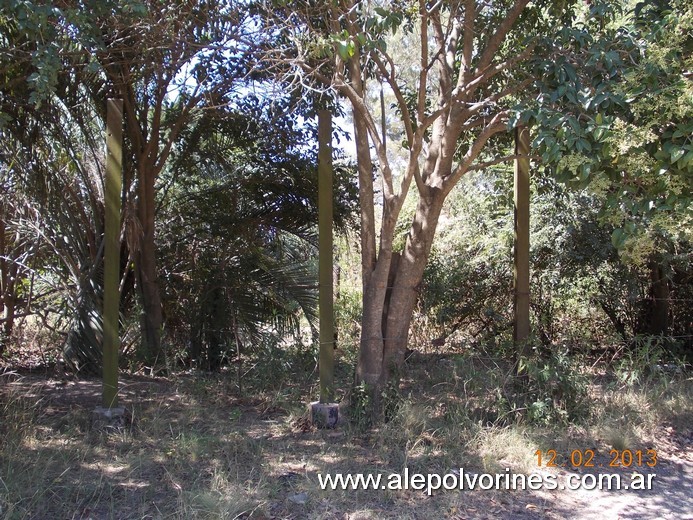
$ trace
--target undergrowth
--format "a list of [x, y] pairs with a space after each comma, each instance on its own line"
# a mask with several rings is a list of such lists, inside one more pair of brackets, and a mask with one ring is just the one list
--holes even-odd
[[[35, 379], [3, 378], [0, 387], [0, 518], [122, 518], [126, 517], [209, 518], [275, 517], [336, 518], [358, 511], [365, 518], [437, 518], [445, 511], [467, 512], [480, 497], [445, 493], [422, 502], [410, 494], [373, 491], [323, 491], [317, 485], [317, 473], [336, 472], [400, 473], [404, 470], [447, 473], [456, 468], [487, 472], [536, 471], [535, 450], [564, 447], [635, 448], [656, 443], [656, 433], [664, 424], [683, 432], [693, 429], [693, 385], [687, 367], [658, 357], [662, 369], [642, 366], [654, 363], [652, 355], [638, 352], [604, 363], [572, 359], [565, 353], [533, 355], [519, 368], [494, 352], [414, 353], [404, 368], [399, 388], [386, 388], [381, 397], [388, 408], [387, 421], [377, 425], [368, 423], [366, 387], [351, 388], [344, 423], [336, 430], [317, 430], [305, 427], [305, 404], [315, 398], [315, 381], [307, 376], [314, 366], [311, 352], [287, 351], [282, 361], [266, 362], [268, 383], [263, 385], [259, 374], [239, 392], [233, 374], [182, 374], [169, 380], [125, 381], [123, 401], [134, 417], [124, 428], [104, 431], [94, 427], [89, 418], [91, 410], [87, 401], [75, 402], [61, 397], [61, 383]], [[338, 388], [350, 388], [354, 367], [345, 361], [348, 353], [340, 352]], [[297, 377], [276, 380], [281, 370], [296, 373]], [[89, 382], [70, 382], [64, 388], [77, 388]], [[623, 377], [636, 371], [647, 377]]]

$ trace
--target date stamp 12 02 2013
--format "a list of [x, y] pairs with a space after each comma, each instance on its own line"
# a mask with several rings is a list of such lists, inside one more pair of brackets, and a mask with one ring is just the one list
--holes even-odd
[[608, 452], [608, 460], [599, 463], [600, 457], [594, 458], [598, 455], [596, 450], [590, 449], [575, 449], [563, 454], [553, 449], [535, 451], [538, 467], [565, 467], [584, 468], [599, 467], [622, 468], [655, 468], [658, 462], [657, 451], [653, 449], [640, 450], [622, 449], [624, 450], [613, 449]]

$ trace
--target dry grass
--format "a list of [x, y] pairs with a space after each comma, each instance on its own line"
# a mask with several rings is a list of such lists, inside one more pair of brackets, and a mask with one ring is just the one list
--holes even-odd
[[460, 467], [477, 472], [501, 472], [507, 467], [518, 473], [536, 471], [534, 453], [537, 449], [603, 446], [628, 447], [651, 441], [652, 433], [664, 424], [683, 431], [693, 428], [693, 384], [683, 377], [644, 388], [612, 388], [595, 393], [591, 418], [578, 425], [539, 428], [500, 420], [488, 396], [504, 384], [505, 371], [484, 361], [437, 356], [413, 361], [403, 386], [405, 397], [394, 420], [367, 433], [345, 424], [335, 431], [306, 430], [304, 408], [313, 392], [311, 385], [300, 388], [277, 385], [274, 390], [242, 396], [234, 395], [233, 383], [223, 377], [181, 377], [173, 379], [126, 379], [122, 399], [133, 415], [126, 428], [105, 430], [94, 427], [90, 420], [91, 409], [98, 403], [99, 381], [59, 382], [33, 377], [21, 377], [0, 382], [0, 518], [318, 518], [528, 518], [542, 515], [533, 512], [543, 499], [519, 492], [436, 492], [431, 498], [416, 490], [392, 492], [378, 490], [336, 491], [319, 490], [317, 473], [398, 473], [403, 471], [447, 473]]

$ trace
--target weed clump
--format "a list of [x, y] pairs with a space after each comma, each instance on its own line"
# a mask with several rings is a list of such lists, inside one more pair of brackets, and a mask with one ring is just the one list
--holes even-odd
[[535, 355], [520, 361], [516, 385], [525, 417], [532, 424], [543, 425], [579, 423], [588, 419], [590, 412], [588, 393], [589, 380], [581, 370], [576, 361], [563, 352], [545, 356]]

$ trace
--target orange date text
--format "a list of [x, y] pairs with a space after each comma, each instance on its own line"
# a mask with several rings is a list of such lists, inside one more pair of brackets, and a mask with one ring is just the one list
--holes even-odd
[[565, 467], [569, 466], [586, 468], [593, 467], [655, 467], [657, 464], [657, 451], [653, 449], [641, 450], [635, 450], [627, 449], [621, 450], [613, 449], [609, 451], [607, 459], [603, 462], [594, 449], [575, 449], [566, 454], [562, 454], [552, 448], [547, 450], [537, 450], [535, 454], [538, 466], [553, 467]]

